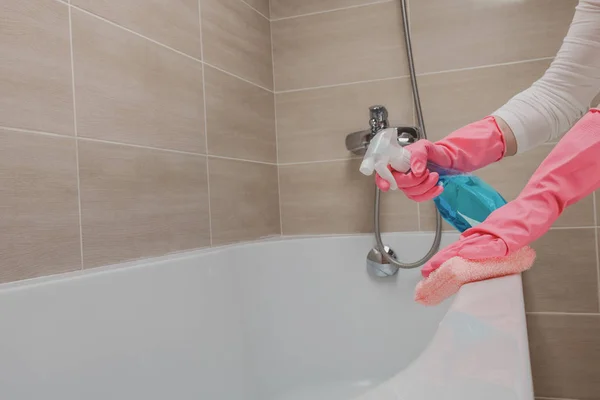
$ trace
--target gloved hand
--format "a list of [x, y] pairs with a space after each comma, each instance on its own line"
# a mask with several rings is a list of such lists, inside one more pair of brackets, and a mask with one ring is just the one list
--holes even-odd
[[422, 274], [426, 277], [450, 258], [457, 255], [466, 259], [475, 260], [508, 255], [531, 243], [547, 232], [566, 207], [570, 206], [600, 188], [600, 109], [591, 109], [564, 137], [540, 165], [518, 197], [495, 211], [482, 223], [464, 232], [459, 241], [437, 253], [422, 269]]
[[[438, 173], [429, 171], [426, 163], [431, 162], [442, 168], [457, 170], [463, 172], [470, 172], [502, 159], [506, 150], [504, 136], [494, 117], [487, 117], [482, 120], [463, 127], [452, 133], [442, 140], [435, 142], [421, 140], [407, 147], [411, 154], [411, 171], [404, 173], [392, 170], [393, 175], [399, 187], [410, 199], [421, 202], [432, 199], [441, 194], [443, 188], [437, 185], [439, 177]], [[384, 192], [389, 190], [390, 184], [376, 174], [376, 185]]]

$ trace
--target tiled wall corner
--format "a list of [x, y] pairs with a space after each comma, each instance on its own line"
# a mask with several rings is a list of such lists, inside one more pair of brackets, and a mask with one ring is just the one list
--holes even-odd
[[270, 21], [263, 15], [241, 0], [200, 0], [201, 4], [203, 41], [205, 61], [211, 65], [227, 71], [269, 90], [273, 90], [273, 76], [271, 42]]
[[249, 163], [245, 161], [215, 158], [210, 158], [209, 163], [211, 187], [210, 185], [213, 244], [220, 245], [268, 237], [279, 234], [280, 230], [278, 182], [278, 173], [276, 164]]
[[205, 85], [207, 104], [207, 128], [210, 133], [208, 137], [208, 147], [212, 155], [272, 163], [277, 161], [275, 126], [275, 109], [273, 93], [209, 66], [205, 66]]
[[0, 282], [5, 282], [77, 269], [93, 267], [164, 254], [280, 234], [278, 184], [269, 2], [265, 0], [189, 0], [138, 2], [133, 1], [47, 0], [6, 0], [0, 6], [4, 29], [0, 30], [0, 44], [5, 62], [0, 63], [0, 152], [4, 153], [0, 206], [5, 210]]

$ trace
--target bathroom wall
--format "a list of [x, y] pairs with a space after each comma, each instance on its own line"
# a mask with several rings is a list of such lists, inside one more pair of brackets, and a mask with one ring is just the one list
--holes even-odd
[[[358, 173], [359, 160], [347, 154], [343, 142], [346, 133], [367, 128], [368, 106], [379, 103], [388, 107], [392, 124], [415, 123], [397, 0], [231, 0], [159, 0], [140, 2], [129, 0], [3, 0], [0, 5], [0, 231], [0, 283], [179, 251], [280, 235], [372, 232], [373, 182]], [[479, 1], [411, 0], [410, 7], [416, 61], [429, 137], [436, 140], [463, 125], [489, 113], [542, 74], [557, 50], [569, 24], [576, 0]], [[536, 393], [540, 398], [599, 399], [600, 334], [597, 240], [597, 204], [592, 196], [568, 210], [549, 233], [535, 244], [539, 257], [538, 266], [524, 276]], [[382, 222], [387, 231], [432, 231], [434, 214], [430, 204], [416, 205], [397, 193], [383, 196]], [[516, 196], [552, 144], [485, 169], [481, 175], [510, 199]]]
[[142, 2], [131, 0], [5, 0], [0, 3], [0, 138], [0, 283], [185, 250], [280, 235], [271, 40], [268, 0], [159, 0]]
[[[345, 0], [310, 1], [302, 0], [271, 0], [271, 6], [282, 225], [283, 235], [372, 232], [373, 182], [358, 173], [359, 162], [344, 149], [345, 134], [368, 127], [368, 106], [380, 103], [389, 107], [391, 123], [415, 123], [404, 49], [399, 1]], [[487, 115], [543, 74], [561, 44], [573, 14], [577, 0], [480, 1], [462, 0], [410, 0], [410, 9], [414, 49], [427, 129], [430, 139], [439, 139], [459, 127]], [[597, 241], [597, 210], [594, 197], [589, 197], [567, 211], [548, 234], [534, 244], [539, 254], [536, 267], [524, 277], [533, 370], [536, 394], [539, 398], [600, 399], [600, 334]], [[480, 175], [509, 199], [516, 197], [540, 162], [552, 148], [551, 144], [484, 169]], [[383, 218], [385, 230], [430, 231], [435, 228], [432, 204], [416, 205], [397, 194], [383, 196]]]

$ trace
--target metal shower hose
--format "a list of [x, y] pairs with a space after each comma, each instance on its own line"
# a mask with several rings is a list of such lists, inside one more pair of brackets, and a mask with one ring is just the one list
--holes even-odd
[[[374, 220], [375, 236], [378, 248], [385, 259], [391, 264], [403, 269], [409, 269], [416, 268], [422, 265], [426, 262], [438, 251], [441, 239], [442, 220], [439, 212], [436, 208], [436, 227], [434, 240], [430, 249], [424, 257], [417, 261], [409, 263], [403, 263], [394, 259], [385, 251], [381, 236], [380, 225], [380, 197], [381, 193], [378, 187], [376, 189], [374, 215]], [[412, 50], [412, 44], [406, 0], [401, 0], [402, 16], [405, 42], [413, 96], [418, 123], [422, 140], [427, 138], [422, 110], [416, 75]]]

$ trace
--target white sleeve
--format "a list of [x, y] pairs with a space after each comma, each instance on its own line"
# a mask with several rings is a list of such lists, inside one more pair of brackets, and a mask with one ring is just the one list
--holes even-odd
[[522, 153], [546, 142], [557, 139], [571, 128], [574, 123], [588, 110], [590, 103], [600, 90], [600, 0], [580, 0], [567, 35], [556, 57], [544, 75], [529, 88], [513, 97], [503, 106], [492, 114], [504, 120], [512, 130], [516, 137], [518, 153]]

